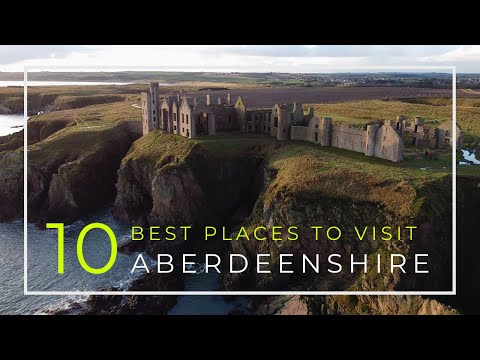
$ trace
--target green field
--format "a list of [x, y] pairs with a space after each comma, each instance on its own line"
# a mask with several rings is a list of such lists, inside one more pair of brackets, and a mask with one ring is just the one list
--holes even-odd
[[[424, 117], [427, 123], [434, 124], [440, 124], [445, 121], [452, 118], [452, 107], [450, 99], [411, 99], [413, 100], [393, 101], [371, 100], [329, 104], [306, 104], [306, 106], [313, 106], [316, 112], [319, 116], [332, 117], [334, 122], [344, 124], [350, 124], [356, 126], [361, 126], [370, 121], [384, 119], [395, 119], [397, 115], [405, 115], [407, 120], [411, 120], [418, 116]], [[480, 98], [457, 98], [457, 121], [467, 135], [472, 135], [480, 137]]]

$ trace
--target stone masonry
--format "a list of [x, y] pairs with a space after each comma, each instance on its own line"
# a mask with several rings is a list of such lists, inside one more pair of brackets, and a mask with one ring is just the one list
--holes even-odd
[[[367, 156], [377, 157], [396, 162], [403, 160], [404, 141], [408, 141], [420, 148], [442, 148], [451, 144], [452, 121], [448, 121], [437, 127], [426, 127], [423, 118], [417, 117], [413, 123], [407, 124], [405, 117], [400, 114], [395, 121], [391, 120], [371, 122], [362, 128], [334, 125], [331, 118], [316, 116], [312, 108], [305, 114], [301, 103], [285, 104], [276, 104], [271, 108], [248, 108], [241, 96], [233, 105], [230, 94], [225, 99], [220, 97], [215, 100], [208, 94], [205, 100], [178, 95], [160, 100], [158, 83], [151, 83], [149, 92], [141, 94], [142, 110], [142, 127], [144, 135], [155, 129], [159, 129], [193, 139], [198, 136], [213, 135], [218, 131], [236, 131], [258, 133], [272, 136], [280, 140], [296, 140], [307, 141], [324, 146], [330, 146], [363, 153]], [[463, 137], [461, 128], [457, 124], [457, 144], [460, 145]]]

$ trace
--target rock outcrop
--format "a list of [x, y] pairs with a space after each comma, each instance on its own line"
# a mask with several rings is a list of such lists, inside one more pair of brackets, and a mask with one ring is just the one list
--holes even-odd
[[8, 135], [0, 137], [0, 152], [10, 150], [15, 150], [20, 148], [23, 147], [24, 143], [24, 130], [22, 130], [9, 135]]
[[117, 195], [114, 205], [114, 214], [117, 218], [127, 221], [143, 224], [190, 224], [198, 222], [204, 202], [204, 195], [191, 170], [183, 166], [179, 167], [167, 166], [171, 163], [158, 167], [130, 159], [125, 159], [119, 171], [119, 179], [117, 185]]
[[[164, 134], [157, 131], [139, 139], [134, 145], [121, 164], [117, 186], [117, 195], [114, 206], [114, 215], [121, 220], [143, 224], [162, 225], [191, 224], [195, 225], [214, 224], [227, 224], [239, 215], [241, 220], [248, 214], [256, 198], [259, 180], [255, 177], [261, 163], [261, 159], [249, 156], [238, 159], [228, 159], [220, 157], [209, 157], [204, 147], [198, 144], [193, 145], [192, 141], [170, 134]], [[172, 152], [172, 146], [178, 147]]]
[[[28, 184], [29, 220], [39, 222], [50, 220], [70, 222], [92, 209], [114, 199], [114, 215], [121, 220], [143, 225], [221, 225], [232, 229], [243, 224], [250, 234], [255, 225], [298, 226], [299, 241], [225, 241], [218, 252], [240, 253], [253, 261], [257, 253], [270, 253], [272, 259], [271, 274], [258, 274], [251, 272], [230, 275], [225, 272], [222, 279], [224, 288], [234, 290], [444, 290], [451, 285], [450, 221], [451, 215], [451, 181], [448, 176], [437, 176], [420, 186], [378, 174], [338, 168], [323, 160], [320, 155], [310, 156], [310, 147], [285, 144], [262, 138], [236, 143], [219, 140], [191, 140], [156, 130], [137, 140], [127, 129], [118, 125], [85, 125], [66, 126], [43, 139], [39, 129], [37, 143], [29, 147]], [[428, 298], [416, 296], [339, 296], [301, 297], [297, 296], [258, 298], [253, 307], [254, 313], [271, 314], [457, 314], [454, 308], [465, 306], [466, 295], [479, 294], [472, 284], [460, 304], [445, 298]], [[350, 254], [368, 253], [369, 258], [395, 251], [410, 258], [414, 253], [429, 252], [431, 266], [429, 276], [385, 272], [381, 274], [356, 272], [325, 276], [278, 274], [278, 259], [281, 252], [306, 255], [336, 253], [347, 259]], [[345, 229], [366, 225], [393, 226], [417, 225], [418, 229], [416, 241], [354, 241], [354, 234], [347, 231], [341, 241], [312, 240], [310, 225], [339, 225]], [[15, 218], [21, 215], [23, 188], [23, 152], [18, 149], [0, 153], [0, 194], [4, 200], [0, 206], [1, 219]], [[166, 313], [175, 303], [173, 297], [129, 297], [90, 298], [89, 313]], [[145, 276], [133, 283], [131, 289], [170, 289], [183, 286], [183, 274], [172, 278], [153, 274]], [[478, 197], [461, 194], [459, 208], [471, 228], [475, 228], [473, 215]], [[128, 251], [144, 251], [153, 255], [159, 251], [178, 252], [180, 248], [163, 248], [160, 241], [148, 246], [144, 241], [123, 247]], [[469, 191], [478, 192], [478, 180], [467, 181]], [[460, 255], [467, 257], [472, 253], [465, 249]]]
[[[160, 296], [146, 296], [134, 295], [120, 296], [92, 296], [87, 299], [86, 305], [81, 313], [85, 315], [93, 314], [98, 315], [166, 315], [175, 305], [177, 301], [175, 296], [170, 295]], [[129, 287], [128, 291], [154, 291], [183, 290], [184, 274], [180, 272], [173, 272], [169, 274], [160, 274], [154, 273], [146, 274], [135, 280]], [[117, 289], [105, 289], [108, 290], [119, 290]]]
[[[133, 140], [130, 134], [119, 126], [101, 128], [89, 127], [74, 129], [58, 133], [53, 137], [44, 142], [39, 143], [29, 149], [29, 191], [28, 195], [29, 205], [29, 220], [34, 222], [50, 220], [69, 222], [113, 199], [115, 195], [115, 184], [120, 161], [127, 152]], [[54, 154], [52, 148], [57, 149]]]
[[126, 96], [124, 95], [85, 95], [81, 96], [58, 96], [54, 101], [52, 107], [52, 111], [67, 110], [85, 107], [87, 106], [108, 103], [126, 101]]
[[[145, 224], [229, 224], [233, 226], [243, 223], [250, 231], [257, 225], [298, 226], [300, 241], [228, 241], [228, 252], [243, 254], [253, 262], [257, 253], [269, 253], [272, 257], [271, 274], [257, 274], [253, 272], [234, 274], [223, 273], [222, 280], [226, 289], [279, 290], [339, 290], [400, 290], [404, 289], [431, 290], [448, 288], [451, 279], [449, 250], [450, 232], [449, 192], [443, 191], [451, 186], [448, 177], [441, 177], [418, 189], [407, 182], [390, 181], [376, 175], [332, 170], [302, 173], [302, 178], [294, 176], [296, 160], [289, 158], [287, 169], [274, 161], [290, 153], [282, 145], [272, 148], [269, 143], [258, 142], [255, 151], [250, 152], [245, 149], [235, 154], [224, 155], [209, 151], [209, 143], [188, 141], [170, 134], [153, 132], [137, 141], [123, 161], [119, 173], [114, 215], [124, 220]], [[432, 273], [427, 277], [384, 272], [380, 275], [364, 275], [359, 273], [324, 276], [278, 274], [278, 255], [282, 252], [307, 255], [337, 253], [347, 259], [351, 253], [367, 253], [370, 257], [391, 252], [400, 253], [408, 257], [429, 250]], [[356, 306], [347, 306], [340, 297], [283, 297], [267, 299], [256, 304], [256, 313], [284, 314], [317, 313], [457, 313], [437, 300], [418, 297], [351, 297]], [[388, 242], [354, 241], [354, 233], [347, 233], [341, 241], [312, 241], [311, 234], [306, 232], [312, 224], [334, 224], [348, 230], [360, 225], [393, 226], [417, 225], [418, 229], [416, 242], [394, 241]], [[319, 160], [308, 160], [305, 165], [310, 168]], [[244, 205], [244, 211], [238, 211]]]
[[[31, 222], [41, 223], [51, 220], [69, 223], [75, 220], [80, 216], [114, 199], [115, 195], [115, 184], [120, 163], [135, 138], [121, 126], [108, 125], [110, 126], [91, 126], [73, 127], [59, 131], [47, 139], [29, 147], [28, 158], [28, 217]], [[0, 152], [0, 171], [2, 202], [0, 209], [0, 218], [5, 220], [23, 217], [23, 149]]]
[[8, 115], [12, 114], [12, 110], [7, 107], [1, 104], [0, 105], [0, 115]]
[[456, 315], [460, 313], [453, 308], [436, 300], [420, 296], [328, 296], [316, 298], [311, 297], [307, 300], [312, 308], [314, 309], [314, 313], [322, 315], [349, 315], [353, 314], [360, 315]]
[[24, 205], [23, 198], [23, 174], [24, 170], [23, 163], [23, 151], [16, 150], [18, 151], [10, 151], [0, 152], [0, 205], [0, 221], [7, 221], [19, 218], [23, 216]]

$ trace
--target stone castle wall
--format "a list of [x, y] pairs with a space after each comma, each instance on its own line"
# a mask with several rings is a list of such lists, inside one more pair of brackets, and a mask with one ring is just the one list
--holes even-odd
[[330, 146], [347, 150], [363, 153], [368, 156], [380, 157], [395, 162], [402, 160], [403, 152], [403, 146], [402, 139], [395, 131], [389, 122], [385, 122], [383, 125], [377, 124], [369, 126], [367, 130], [354, 128], [347, 126], [331, 125], [331, 119], [314, 117], [310, 122], [309, 126], [291, 126], [290, 139], [307, 141], [326, 146]]
[[331, 146], [348, 150], [365, 153], [365, 131], [361, 129], [352, 128], [347, 126], [332, 126], [331, 131]]
[[[306, 115], [300, 103], [284, 104], [275, 104], [272, 108], [258, 109], [248, 109], [240, 96], [233, 105], [230, 95], [226, 99], [214, 98], [207, 94], [205, 101], [195, 98], [180, 97], [180, 95], [159, 100], [159, 84], [151, 83], [149, 92], [141, 94], [142, 110], [142, 133], [146, 134], [156, 128], [191, 138], [201, 135], [213, 135], [218, 131], [240, 130], [246, 132], [268, 134], [279, 140], [294, 140], [307, 141], [324, 146], [330, 146], [363, 153], [367, 156], [377, 157], [396, 162], [402, 160], [404, 147], [404, 134], [419, 147], [441, 148], [452, 142], [451, 121], [434, 128], [427, 127], [423, 118], [417, 117], [408, 127], [405, 116], [397, 115], [396, 124], [393, 120], [368, 124], [365, 130], [342, 125], [332, 125], [332, 119], [315, 116], [312, 107]], [[457, 143], [462, 144], [462, 129], [457, 124]], [[140, 131], [132, 128], [134, 132]]]
[[293, 140], [311, 141], [309, 127], [303, 126], [291, 126], [290, 139]]
[[386, 121], [385, 124], [377, 130], [375, 138], [375, 157], [381, 158], [396, 162], [403, 160], [403, 138], [396, 133], [394, 128]]

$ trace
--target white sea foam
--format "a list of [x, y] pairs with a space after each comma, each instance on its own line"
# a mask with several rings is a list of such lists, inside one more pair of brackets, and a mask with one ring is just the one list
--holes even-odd
[[463, 159], [467, 161], [461, 162], [458, 164], [463, 165], [471, 164], [480, 165], [480, 160], [476, 159], [476, 157], [475, 150], [471, 152], [467, 150], [463, 150], [462, 148], [463, 158]]

